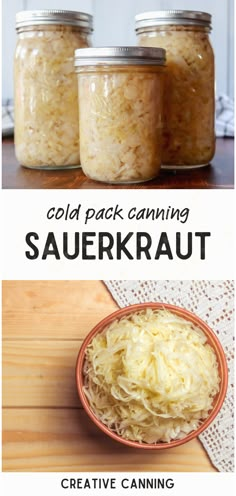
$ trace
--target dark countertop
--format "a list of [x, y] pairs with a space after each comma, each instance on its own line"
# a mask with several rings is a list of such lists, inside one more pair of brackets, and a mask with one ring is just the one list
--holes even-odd
[[2, 187], [6, 189], [102, 189], [203, 189], [232, 189], [234, 186], [234, 140], [229, 138], [223, 138], [217, 139], [216, 146], [216, 154], [211, 165], [204, 168], [186, 171], [166, 171], [162, 170], [158, 178], [152, 181], [146, 183], [131, 185], [113, 185], [96, 182], [87, 178], [83, 173], [81, 169], [52, 171], [38, 170], [32, 170], [20, 166], [15, 158], [13, 138], [3, 138], [2, 155]]

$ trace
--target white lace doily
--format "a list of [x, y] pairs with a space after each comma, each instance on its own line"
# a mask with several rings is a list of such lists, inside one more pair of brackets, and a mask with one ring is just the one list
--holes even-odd
[[233, 325], [234, 303], [234, 281], [214, 281], [202, 280], [200, 281], [104, 281], [118, 305], [122, 307], [137, 303], [156, 301], [168, 303], [183, 307], [194, 313], [207, 322], [217, 335], [224, 349], [227, 359], [229, 374], [229, 382], [227, 395], [222, 408], [215, 420], [199, 437], [213, 464], [219, 471], [228, 472], [234, 471], [234, 424], [233, 420], [234, 410], [233, 368], [234, 358], [234, 342]]

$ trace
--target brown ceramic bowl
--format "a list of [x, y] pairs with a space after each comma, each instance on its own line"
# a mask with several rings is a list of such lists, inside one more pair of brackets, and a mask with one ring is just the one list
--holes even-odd
[[[76, 378], [78, 393], [82, 404], [86, 412], [95, 424], [105, 433], [113, 439], [130, 447], [151, 450], [159, 450], [179, 446], [191, 440], [196, 437], [208, 427], [217, 415], [221, 408], [227, 391], [228, 375], [227, 365], [225, 355], [222, 347], [217, 337], [207, 324], [194, 314], [182, 308], [172, 305], [164, 303], [144, 303], [130, 306], [121, 309], [111, 314], [105, 318], [93, 328], [84, 341], [79, 352], [76, 367]], [[125, 439], [112, 431], [97, 418], [93, 412], [86, 396], [83, 390], [84, 379], [83, 368], [85, 356], [85, 351], [87, 347], [96, 334], [101, 332], [113, 321], [127, 315], [147, 308], [158, 309], [166, 309], [192, 322], [196, 325], [205, 333], [208, 342], [215, 351], [217, 357], [220, 377], [221, 380], [219, 393], [215, 397], [213, 409], [209, 412], [209, 416], [205, 419], [199, 427], [181, 439], [168, 442], [161, 442], [153, 444], [141, 443]]]

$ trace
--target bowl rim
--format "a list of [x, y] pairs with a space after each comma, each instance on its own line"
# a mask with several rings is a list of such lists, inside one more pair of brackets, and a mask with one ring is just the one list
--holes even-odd
[[[140, 449], [153, 450], [161, 450], [179, 446], [199, 436], [213, 421], [219, 412], [225, 399], [228, 383], [228, 370], [226, 358], [223, 348], [217, 336], [207, 323], [195, 314], [184, 308], [171, 304], [163, 302], [150, 302], [140, 303], [127, 306], [117, 310], [108, 315], [95, 325], [87, 335], [83, 341], [77, 357], [76, 366], [76, 379], [77, 391], [84, 409], [91, 419], [97, 426], [101, 430], [111, 438], [127, 446]], [[141, 443], [123, 438], [116, 433], [112, 431], [98, 419], [92, 410], [86, 397], [83, 390], [83, 367], [85, 356], [85, 351], [92, 338], [115, 320], [124, 316], [147, 308], [158, 309], [166, 309], [190, 321], [199, 327], [207, 337], [216, 354], [219, 368], [219, 373], [221, 381], [217, 400], [212, 410], [209, 415], [196, 430], [192, 431], [184, 438], [164, 443], [160, 442], [155, 444], [147, 443]]]

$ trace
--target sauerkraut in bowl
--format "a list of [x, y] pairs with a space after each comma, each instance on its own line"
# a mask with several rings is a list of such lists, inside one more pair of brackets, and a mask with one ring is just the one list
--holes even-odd
[[134, 65], [129, 67], [100, 67], [93, 70], [87, 67], [78, 74], [79, 80], [80, 137], [80, 147], [81, 163], [84, 173], [89, 177], [95, 180], [111, 183], [131, 183], [147, 181], [156, 177], [160, 171], [161, 161], [162, 114], [163, 80], [163, 67], [139, 67]]
[[226, 393], [227, 383], [227, 368], [224, 353], [217, 338], [211, 329], [197, 317], [183, 309], [166, 304], [152, 303], [124, 308], [113, 314], [96, 326], [86, 338], [78, 355], [76, 374], [79, 396], [86, 411], [92, 419], [106, 434], [127, 445], [147, 449], [162, 449], [181, 444], [195, 437], [209, 425], [220, 409]]

